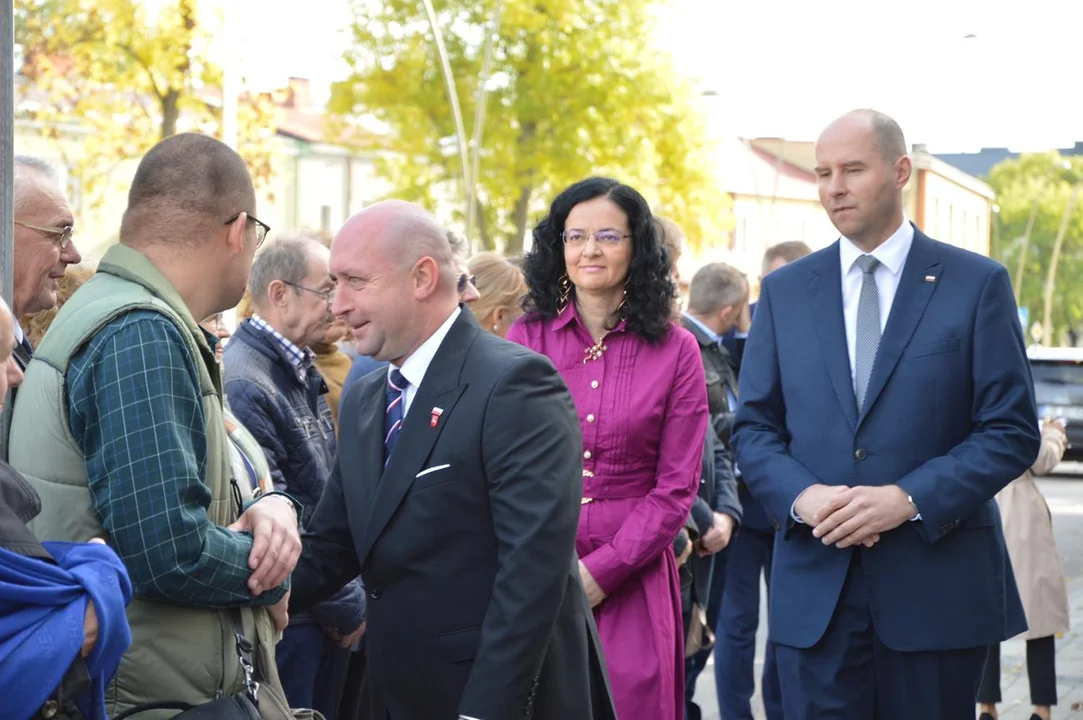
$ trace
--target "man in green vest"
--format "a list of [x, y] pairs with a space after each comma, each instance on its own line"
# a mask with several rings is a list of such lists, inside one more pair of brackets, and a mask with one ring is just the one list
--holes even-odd
[[[81, 542], [102, 536], [116, 551], [129, 570], [135, 594], [128, 611], [133, 641], [108, 692], [107, 705], [111, 715], [144, 703], [170, 701], [198, 705], [246, 689], [245, 641], [252, 642], [260, 712], [266, 720], [288, 718], [273, 663], [274, 627], [284, 628], [289, 576], [299, 555], [298, 506], [286, 495], [271, 493], [253, 500], [232, 477], [214, 338], [199, 327], [197, 320], [235, 306], [242, 296], [255, 252], [269, 228], [254, 217], [255, 191], [246, 165], [236, 152], [210, 137], [186, 133], [161, 141], [139, 162], [120, 229], [120, 242], [105, 254], [96, 273], [62, 308], [29, 366], [15, 406], [11, 438], [11, 464], [29, 479], [42, 498], [42, 512], [30, 527], [40, 539]], [[158, 711], [139, 716], [155, 720], [176, 714]]]

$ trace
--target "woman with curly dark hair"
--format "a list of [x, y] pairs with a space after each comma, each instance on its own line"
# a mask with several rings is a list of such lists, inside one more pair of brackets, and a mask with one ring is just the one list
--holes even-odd
[[675, 292], [668, 259], [645, 199], [635, 190], [608, 178], [589, 178], [568, 188], [555, 199], [548, 215], [533, 231], [533, 247], [522, 265], [529, 289], [524, 314], [512, 327], [507, 337], [551, 358], [575, 399], [583, 436], [583, 495], [577, 539], [580, 575], [601, 636], [620, 720], [678, 720], [684, 713], [684, 662], [679, 579], [672, 543], [687, 518], [698, 488], [708, 413], [703, 367], [695, 337], [671, 321]]

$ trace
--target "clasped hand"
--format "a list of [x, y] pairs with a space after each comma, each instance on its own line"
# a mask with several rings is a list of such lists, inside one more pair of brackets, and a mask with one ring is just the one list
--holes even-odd
[[292, 503], [282, 496], [269, 496], [251, 504], [228, 529], [237, 532], [250, 532], [254, 538], [249, 558], [249, 566], [252, 572], [248, 582], [250, 592], [254, 595], [259, 595], [282, 584], [292, 572], [297, 563], [301, 550], [301, 543], [296, 512]]
[[905, 492], [895, 485], [877, 487], [867, 486], [837, 486], [815, 485], [810, 487], [799, 496], [795, 505], [795, 511], [800, 518], [813, 529], [813, 535], [827, 545], [834, 545], [841, 549], [860, 544], [871, 548], [880, 538], [880, 534], [896, 528], [915, 516], [915, 511]]

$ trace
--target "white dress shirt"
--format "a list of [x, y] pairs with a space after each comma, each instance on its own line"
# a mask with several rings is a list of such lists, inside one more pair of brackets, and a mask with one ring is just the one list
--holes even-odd
[[433, 359], [447, 334], [462, 311], [462, 307], [457, 307], [443, 324], [404, 361], [401, 368], [396, 368], [390, 364], [388, 369], [389, 377], [392, 369], [398, 369], [409, 383], [404, 393], [403, 404], [403, 420], [409, 411], [412, 401], [418, 390]]
[[15, 339], [17, 344], [21, 344], [25, 338], [24, 332], [16, 318], [14, 321], [14, 333]]
[[885, 330], [904, 265], [913, 243], [914, 228], [904, 216], [902, 226], [883, 243], [870, 253], [866, 253], [850, 240], [844, 237], [840, 238], [840, 259], [844, 321], [852, 379], [856, 386], [856, 344], [858, 307], [863, 277], [863, 273], [856, 260], [864, 254], [870, 254], [881, 263], [872, 273], [877, 285], [880, 309], [881, 334]]
[[[904, 266], [914, 240], [914, 228], [904, 215], [902, 224], [887, 240], [868, 254], [845, 236], [840, 238], [840, 263], [844, 320], [852, 382], [856, 386], [856, 341], [858, 308], [863, 277], [863, 272], [856, 261], [861, 255], [870, 254], [881, 263], [872, 273], [877, 286], [880, 309], [881, 334], [885, 330]], [[803, 520], [796, 514], [796, 498], [791, 508], [791, 518], [804, 525]], [[920, 514], [916, 514], [910, 521], [920, 520]]]

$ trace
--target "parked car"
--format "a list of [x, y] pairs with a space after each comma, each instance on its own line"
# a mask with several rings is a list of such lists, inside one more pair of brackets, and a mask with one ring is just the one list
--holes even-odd
[[1083, 348], [1051, 348], [1035, 346], [1028, 349], [1039, 415], [1043, 419], [1047, 417], [1061, 418], [1065, 421], [1067, 434], [1071, 447], [1065, 452], [1064, 460], [1083, 461]]

